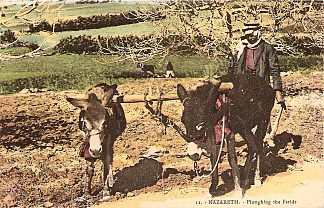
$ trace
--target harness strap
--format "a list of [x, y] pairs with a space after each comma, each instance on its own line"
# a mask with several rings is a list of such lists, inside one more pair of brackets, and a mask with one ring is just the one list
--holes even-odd
[[89, 133], [91, 134], [86, 134], [90, 137], [93, 136], [98, 135], [102, 132], [99, 131], [93, 134]]
[[196, 173], [197, 176], [199, 176], [199, 171], [198, 162], [196, 161], [194, 161], [194, 169]]
[[90, 162], [93, 162], [97, 160], [97, 158], [92, 157], [89, 151], [90, 144], [87, 142], [83, 142], [80, 147], [79, 154], [79, 156], [84, 158], [86, 160]]

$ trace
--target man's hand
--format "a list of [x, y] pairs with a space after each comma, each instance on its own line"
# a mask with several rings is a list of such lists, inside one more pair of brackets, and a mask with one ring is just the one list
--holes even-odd
[[286, 106], [284, 98], [281, 91], [276, 91], [275, 97], [277, 101], [277, 104], [280, 104], [283, 109], [286, 110]]

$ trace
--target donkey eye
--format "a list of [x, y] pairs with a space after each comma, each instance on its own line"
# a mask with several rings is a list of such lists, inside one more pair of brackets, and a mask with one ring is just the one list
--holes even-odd
[[203, 122], [197, 125], [196, 126], [196, 130], [200, 131], [204, 126], [203, 127], [204, 123]]
[[86, 119], [84, 122], [84, 125], [85, 129], [89, 129], [87, 130], [91, 129], [91, 126], [90, 121], [89, 123]]
[[181, 121], [183, 124], [185, 120], [183, 116], [181, 117]]

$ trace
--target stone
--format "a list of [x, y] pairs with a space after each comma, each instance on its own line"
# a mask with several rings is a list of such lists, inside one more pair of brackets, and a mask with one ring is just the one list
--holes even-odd
[[45, 208], [49, 208], [54, 206], [55, 205], [51, 202], [45, 202], [44, 205]]
[[28, 88], [27, 90], [26, 88], [22, 90], [18, 93], [22, 94], [25, 94], [30, 92]]

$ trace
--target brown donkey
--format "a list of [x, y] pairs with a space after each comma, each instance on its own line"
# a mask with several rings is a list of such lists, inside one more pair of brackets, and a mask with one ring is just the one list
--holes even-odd
[[86, 190], [85, 194], [91, 194], [91, 181], [94, 174], [94, 166], [96, 159], [101, 159], [104, 167], [103, 174], [103, 200], [106, 200], [110, 198], [110, 189], [113, 185], [113, 177], [111, 165], [113, 160], [113, 147], [115, 139], [125, 130], [126, 124], [126, 120], [123, 108], [120, 103], [114, 103], [110, 101], [116, 92], [117, 84], [109, 85], [102, 83], [92, 88], [86, 93], [86, 97], [82, 99], [76, 98], [67, 98], [67, 101], [71, 103], [72, 105], [81, 109], [79, 120], [79, 127], [83, 134], [83, 144], [80, 150], [80, 156], [83, 156], [88, 162], [86, 174], [87, 178]]

